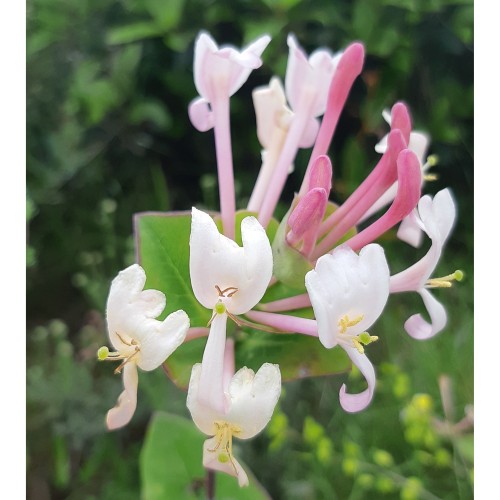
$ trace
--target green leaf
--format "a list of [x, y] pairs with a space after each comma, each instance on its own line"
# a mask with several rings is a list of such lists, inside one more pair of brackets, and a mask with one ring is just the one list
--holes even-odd
[[134, 222], [137, 246], [138, 262], [145, 270], [147, 277], [146, 287], [162, 291], [167, 296], [167, 304], [164, 316], [176, 310], [183, 309], [188, 314], [192, 327], [206, 326], [212, 314], [196, 300], [192, 290], [189, 271], [189, 257], [190, 253], [189, 244], [191, 225], [191, 212], [186, 212], [170, 213], [143, 213], [135, 215]]
[[317, 338], [294, 334], [271, 334], [253, 330], [251, 333], [241, 332], [237, 335], [237, 341], [235, 350], [237, 367], [246, 366], [256, 371], [266, 362], [279, 364], [283, 383], [300, 378], [316, 376], [323, 376], [342, 373], [348, 371], [351, 366], [350, 360], [344, 350], [338, 346], [332, 349], [326, 349]]
[[[187, 500], [206, 498], [204, 487], [206, 472], [202, 465], [202, 451], [203, 443], [207, 437], [197, 430], [193, 423], [189, 420], [179, 416], [158, 412], [154, 416], [149, 426], [140, 457], [140, 467], [142, 487], [141, 499], [148, 500], [180, 499]], [[238, 456], [238, 460], [249, 476], [250, 483], [248, 487], [239, 488], [236, 478], [220, 473], [216, 473], [216, 481], [215, 492], [217, 500], [264, 500], [270, 498], [262, 487], [251, 474], [247, 467]]]

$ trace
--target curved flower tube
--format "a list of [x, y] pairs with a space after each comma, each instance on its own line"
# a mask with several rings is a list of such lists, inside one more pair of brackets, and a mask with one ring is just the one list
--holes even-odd
[[395, 275], [390, 277], [390, 292], [395, 293], [415, 291], [420, 294], [431, 320], [430, 324], [419, 314], [412, 315], [405, 323], [405, 329], [411, 337], [421, 340], [431, 338], [445, 327], [447, 320], [446, 310], [429, 292], [427, 288], [450, 287], [453, 280], [459, 280], [463, 277], [460, 270], [446, 277], [430, 279], [439, 261], [444, 246], [452, 230], [456, 215], [456, 209], [451, 193], [447, 188], [436, 194], [433, 199], [428, 195], [422, 197], [419, 202], [415, 217], [421, 228], [431, 239], [431, 247], [425, 256], [409, 268]]
[[364, 346], [378, 339], [365, 331], [373, 324], [383, 311], [389, 295], [389, 271], [382, 246], [371, 244], [363, 248], [359, 255], [345, 245], [336, 248], [333, 253], [322, 256], [317, 262], [315, 269], [306, 274], [305, 281], [317, 323], [319, 339], [326, 348], [332, 348], [338, 344], [342, 347], [364, 376], [369, 387], [360, 394], [348, 394], [344, 383], [340, 392], [340, 402], [345, 411], [354, 412], [364, 409], [371, 401], [375, 385], [375, 373], [372, 365], [364, 353]]
[[123, 372], [124, 390], [118, 399], [117, 405], [108, 412], [106, 420], [108, 429], [112, 430], [126, 425], [134, 415], [137, 399], [137, 386], [138, 382], [137, 367], [149, 372], [161, 365], [184, 340], [189, 327], [189, 318], [182, 309], [170, 314], [163, 322], [154, 319], [162, 313], [166, 304], [165, 294], [157, 290], [143, 290], [146, 280], [146, 274], [140, 265], [134, 264], [120, 272], [112, 282], [107, 303], [107, 322], [109, 338], [115, 351], [111, 353], [107, 347], [101, 347], [98, 352], [99, 360], [122, 361], [114, 373]]

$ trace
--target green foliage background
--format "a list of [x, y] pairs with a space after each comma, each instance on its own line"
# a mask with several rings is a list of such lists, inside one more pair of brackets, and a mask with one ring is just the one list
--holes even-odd
[[[460, 217], [437, 274], [462, 268], [467, 280], [454, 289], [436, 292], [451, 313], [446, 330], [434, 340], [422, 344], [407, 338], [401, 326], [413, 307], [422, 307], [417, 298], [394, 296], [374, 332], [382, 340], [369, 348], [380, 379], [372, 407], [358, 416], [344, 414], [338, 404], [338, 389], [347, 376], [302, 380], [287, 384], [279, 407], [266, 433], [238, 448], [242, 457], [273, 498], [300, 499], [423, 498], [472, 499], [472, 442], [468, 433], [445, 435], [434, 422], [444, 419], [438, 380], [444, 373], [450, 377], [454, 399], [446, 417], [459, 421], [473, 400], [472, 322], [473, 110], [473, 0], [254, 0], [27, 0], [27, 135], [27, 223], [29, 236], [27, 254], [28, 325], [27, 349], [28, 497], [34, 499], [137, 499], [144, 490], [138, 460], [151, 413], [160, 410], [186, 417], [185, 395], [158, 371], [141, 375], [138, 412], [127, 429], [109, 434], [104, 429], [104, 416], [120, 391], [120, 380], [95, 361], [95, 349], [106, 342], [103, 311], [111, 277], [134, 260], [131, 217], [138, 211], [186, 210], [193, 206], [218, 209], [213, 135], [197, 133], [188, 121], [187, 104], [197, 95], [192, 78], [193, 41], [200, 30], [208, 30], [219, 43], [246, 44], [265, 31], [274, 37], [263, 57], [264, 64], [232, 100], [233, 148], [239, 207], [245, 207], [261, 162], [251, 103], [251, 90], [277, 74], [284, 78], [287, 54], [286, 35], [293, 31], [308, 53], [322, 45], [337, 51], [355, 39], [364, 42], [367, 53], [365, 68], [352, 91], [330, 151], [335, 171], [334, 199], [342, 201], [371, 169], [377, 157], [372, 147], [386, 131], [380, 112], [400, 98], [410, 104], [416, 128], [428, 131], [432, 137], [431, 153], [439, 155], [438, 180], [425, 186], [431, 194], [449, 185], [457, 201]], [[393, 273], [405, 267], [423, 254], [400, 244], [391, 233], [385, 242]], [[300, 153], [278, 209], [283, 214], [302, 178], [309, 153]], [[348, 377], [353, 389], [359, 379], [355, 372]]]

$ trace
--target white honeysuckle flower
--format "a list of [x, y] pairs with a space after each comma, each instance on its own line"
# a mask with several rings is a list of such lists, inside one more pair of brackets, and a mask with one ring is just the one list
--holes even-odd
[[364, 353], [364, 347], [378, 338], [365, 332], [383, 312], [389, 293], [389, 271], [383, 248], [376, 244], [369, 244], [362, 249], [359, 255], [346, 245], [338, 247], [331, 253], [318, 258], [315, 269], [306, 274], [305, 282], [317, 322], [319, 339], [326, 348], [332, 348], [340, 344], [367, 380], [368, 388], [360, 394], [348, 394], [344, 383], [340, 391], [340, 403], [346, 411], [355, 412], [364, 409], [371, 401], [375, 385], [375, 372], [373, 366]]
[[138, 367], [146, 371], [152, 370], [161, 365], [184, 340], [190, 323], [187, 315], [182, 309], [172, 313], [162, 321], [154, 319], [162, 313], [166, 305], [166, 297], [160, 290], [143, 290], [147, 277], [141, 266], [134, 264], [119, 273], [112, 282], [108, 298], [106, 314], [109, 338], [115, 351], [111, 353], [107, 347], [101, 347], [98, 352], [99, 360], [122, 361], [114, 373], [123, 372], [124, 390], [118, 399], [117, 405], [108, 412], [106, 422], [110, 430], [124, 426], [130, 421], [135, 411], [137, 399]]
[[232, 377], [225, 388], [224, 395], [227, 401], [227, 410], [223, 412], [216, 411], [212, 406], [201, 403], [200, 393], [201, 389], [202, 364], [195, 364], [192, 370], [187, 399], [187, 406], [196, 425], [204, 434], [212, 437], [205, 441], [203, 449], [203, 465], [207, 468], [224, 472], [236, 477], [240, 486], [248, 486], [248, 479], [247, 475], [232, 453], [232, 438], [245, 439], [251, 438], [263, 430], [271, 418], [281, 392], [281, 377], [278, 365], [264, 363], [256, 374], [252, 370], [245, 367], [239, 370]]
[[254, 216], [245, 217], [241, 224], [242, 248], [232, 240], [221, 234], [212, 218], [207, 214], [193, 207], [192, 212], [192, 225], [190, 241], [190, 274], [193, 291], [198, 301], [205, 307], [212, 310], [220, 303], [224, 304], [226, 311], [232, 315], [243, 314], [251, 309], [260, 301], [266, 290], [272, 276], [273, 259], [270, 242], [264, 229]]
[[395, 275], [390, 277], [390, 289], [391, 293], [407, 292], [414, 291], [420, 294], [431, 320], [430, 324], [419, 314], [412, 315], [405, 323], [405, 328], [409, 335], [417, 339], [424, 340], [433, 336], [445, 327], [447, 320], [446, 310], [440, 302], [436, 300], [428, 290], [430, 288], [446, 288], [451, 287], [454, 280], [460, 281], [464, 274], [458, 270], [451, 274], [440, 278], [430, 278], [438, 263], [444, 246], [452, 230], [456, 216], [456, 207], [449, 189], [444, 189], [436, 194], [433, 198], [428, 195], [422, 197], [419, 202], [418, 207], [414, 215], [416, 221], [431, 240], [431, 247], [425, 256], [409, 268]]
[[227, 99], [237, 91], [247, 80], [252, 70], [262, 66], [261, 54], [272, 39], [267, 35], [262, 36], [241, 51], [231, 46], [223, 46], [219, 48], [213, 38], [207, 32], [201, 32], [197, 38], [195, 45], [194, 64], [194, 80], [196, 88], [200, 96], [190, 104], [189, 113], [193, 125], [200, 131], [206, 131], [212, 128], [214, 124], [214, 118], [209, 106], [221, 99]]
[[310, 113], [311, 117], [317, 117], [321, 115], [325, 112], [329, 89], [334, 73], [341, 58], [342, 52], [333, 55], [329, 50], [323, 49], [319, 49], [315, 51], [308, 57], [299, 45], [294, 35], [290, 34], [287, 39], [289, 49], [289, 54], [285, 79], [285, 86], [287, 98], [291, 108], [295, 113], [302, 107], [301, 100], [313, 98], [310, 108]]
[[270, 242], [264, 229], [254, 216], [245, 217], [241, 224], [242, 247], [229, 238], [221, 234], [212, 218], [207, 214], [193, 207], [192, 212], [192, 225], [190, 241], [190, 276], [194, 295], [203, 306], [213, 311], [210, 322], [210, 331], [202, 361], [202, 371], [200, 385], [203, 389], [199, 394], [206, 405], [212, 404], [220, 413], [226, 409], [223, 394], [223, 363], [227, 317], [239, 323], [237, 315], [244, 314], [254, 307], [262, 298], [272, 277], [273, 258]]

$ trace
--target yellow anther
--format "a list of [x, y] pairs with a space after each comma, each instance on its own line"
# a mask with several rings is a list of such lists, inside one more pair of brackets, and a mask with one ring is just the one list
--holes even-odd
[[425, 174], [423, 177], [425, 181], [430, 182], [436, 181], [438, 179], [438, 175], [436, 174]]
[[364, 348], [359, 339], [357, 338], [359, 337], [353, 337], [352, 340], [352, 342], [354, 346], [358, 351], [361, 354], [365, 353], [364, 352]]
[[444, 277], [434, 278], [427, 280], [426, 285], [427, 288], [448, 288], [452, 286], [452, 281], [458, 281], [458, 282], [462, 281], [464, 277], [464, 273], [460, 270], [456, 270], [455, 272]]
[[345, 333], [347, 330], [347, 328], [354, 326], [361, 322], [364, 316], [362, 315], [359, 316], [353, 320], [350, 320], [348, 315], [345, 315], [339, 320], [338, 325], [341, 328], [340, 333]]

